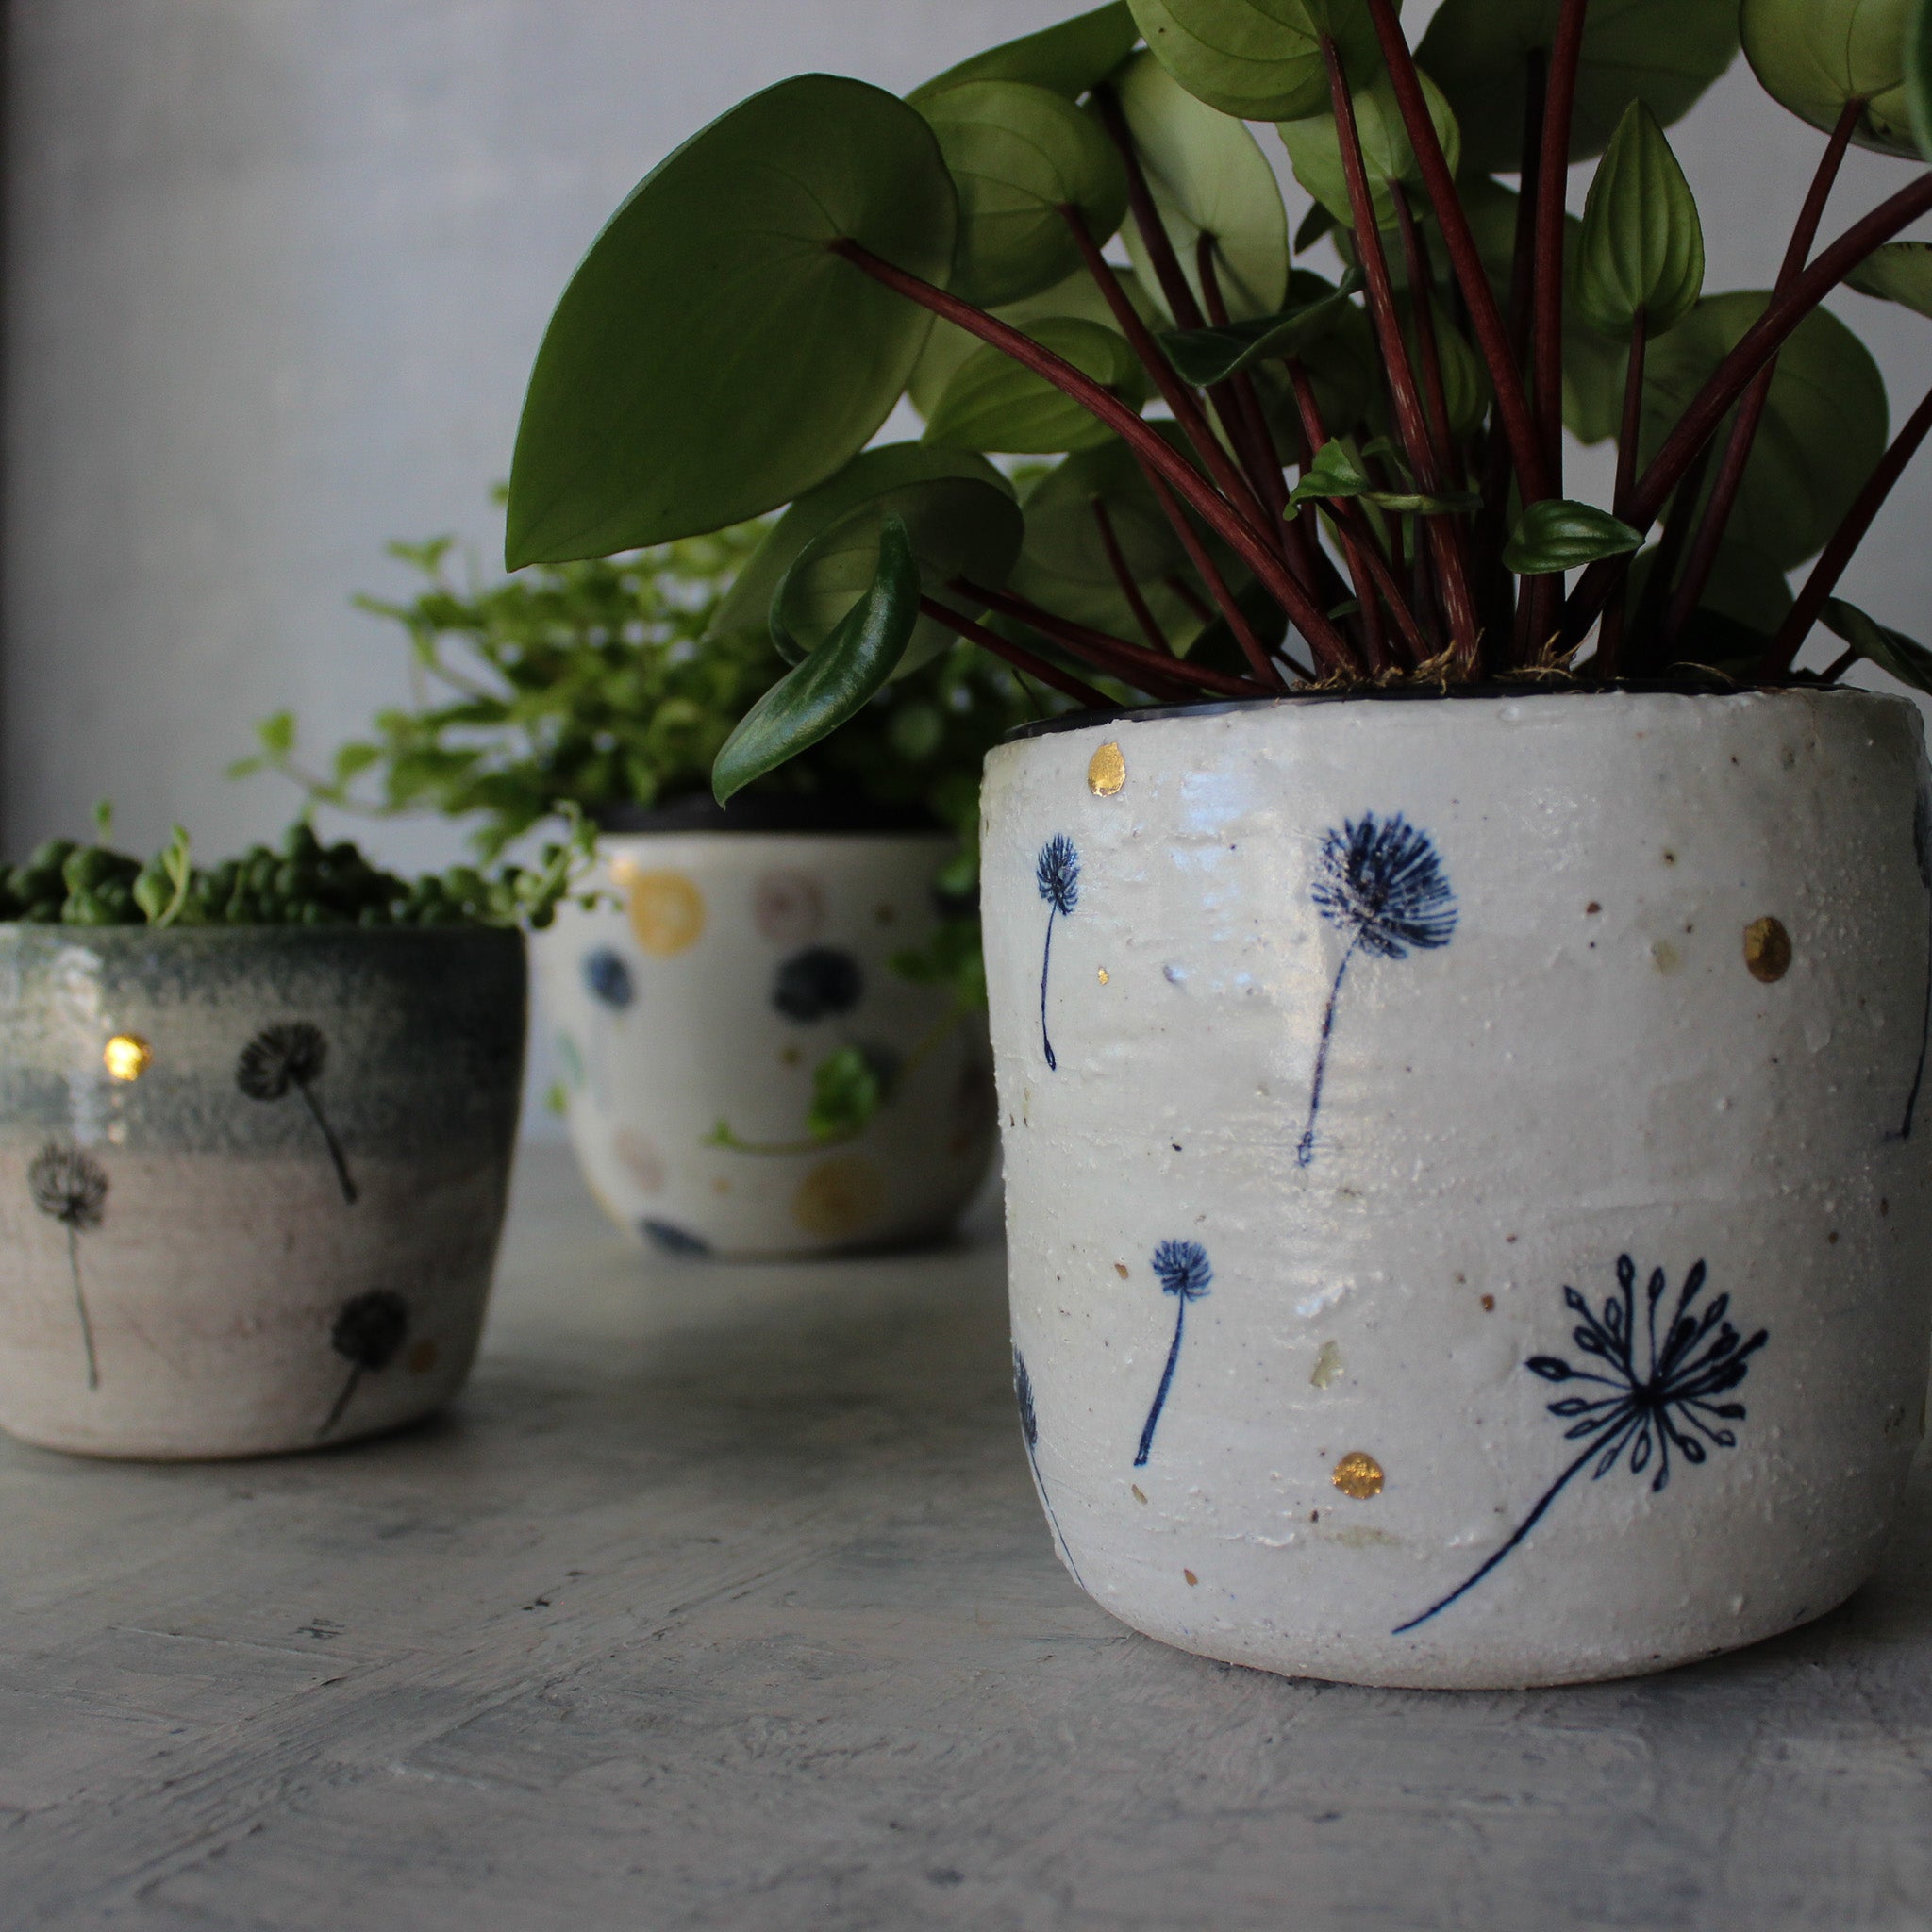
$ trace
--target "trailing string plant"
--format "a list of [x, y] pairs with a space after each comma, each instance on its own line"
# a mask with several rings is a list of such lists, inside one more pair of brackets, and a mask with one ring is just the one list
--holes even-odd
[[[951, 640], [964, 640], [1079, 707], [1268, 698], [1299, 689], [1684, 676], [1773, 685], [1837, 677], [1860, 657], [1932, 689], [1932, 656], [1835, 598], [1842, 568], [1932, 422], [1931, 395], [1891, 441], [1876, 366], [1822, 299], [1842, 284], [1932, 314], [1932, 245], [1895, 240], [1932, 207], [1932, 174], [1920, 173], [1828, 240], [1823, 217], [1849, 145], [1908, 158], [1925, 133], [1926, 0], [1444, 0], [1413, 50], [1391, 0], [1122, 0], [969, 60], [900, 99], [860, 81], [812, 74], [767, 89], [711, 124], [649, 174], [597, 239], [558, 304], [532, 375], [509, 487], [509, 562], [576, 559], [723, 527], [790, 503], [747, 567], [776, 650], [792, 664], [722, 744], [711, 775], [722, 801], [827, 738]], [[1771, 287], [1707, 294], [1700, 217], [1665, 132], [1738, 56], [1740, 39], [1764, 88], [1827, 138]], [[1343, 272], [1325, 278], [1294, 258], [1275, 173], [1246, 123], [1273, 122], [1312, 206], [1296, 243], [1331, 237]], [[1618, 452], [1612, 502], [1594, 506], [1565, 494], [1563, 428]], [[920, 441], [867, 447], [903, 394], [925, 420]], [[1796, 666], [1821, 619], [1845, 646], [1822, 675]], [[1564, 208], [1571, 166], [1597, 159], [1580, 222]], [[1015, 482], [987, 456], [1058, 458]], [[1818, 557], [1795, 600], [1786, 574]]]

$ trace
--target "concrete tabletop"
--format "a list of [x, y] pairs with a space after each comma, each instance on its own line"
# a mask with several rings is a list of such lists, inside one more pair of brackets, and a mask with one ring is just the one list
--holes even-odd
[[647, 1260], [605, 1227], [558, 1149], [526, 1156], [483, 1358], [470, 1391], [448, 1417], [383, 1441], [318, 1456], [241, 1464], [143, 1468], [0, 1446], [0, 1926], [354, 1932], [958, 1926], [1566, 1932], [1566, 1928], [1932, 1928], [1932, 1485], [1923, 1465], [1907, 1525], [1877, 1582], [1824, 1622], [1736, 1657], [1633, 1684], [1524, 1694], [1398, 1693], [1291, 1681], [1204, 1662], [1131, 1634], [1080, 1595], [1051, 1556], [1011, 1411], [999, 1250], [990, 1239], [927, 1256], [765, 1269]]

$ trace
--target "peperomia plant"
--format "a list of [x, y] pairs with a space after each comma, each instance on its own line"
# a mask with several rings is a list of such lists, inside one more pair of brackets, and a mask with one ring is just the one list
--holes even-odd
[[[1412, 50], [1392, 0], [1121, 0], [959, 65], [901, 100], [858, 81], [813, 74], [774, 85], [718, 119], [649, 174], [597, 240], [559, 303], [534, 371], [514, 460], [508, 541], [510, 564], [583, 558], [713, 529], [790, 503], [741, 581], [740, 622], [755, 591], [779, 650], [793, 664], [724, 745], [712, 774], [721, 800], [839, 727], [885, 683], [958, 637], [1084, 706], [1270, 697], [1296, 688], [1544, 679], [1599, 685], [1711, 670], [1733, 683], [1837, 677], [1859, 656], [1932, 690], [1932, 656], [1834, 597], [1840, 572], [1932, 422], [1931, 395], [1889, 441], [1885, 390], [1870, 354], [1821, 301], [1840, 284], [1932, 314], [1932, 244], [1893, 239], [1932, 208], [1932, 173], [1920, 173], [1821, 246], [1822, 217], [1849, 145], [1911, 157], [1927, 135], [1928, 0], [1445, 0]], [[1771, 287], [1710, 294], [1698, 208], [1665, 132], [1736, 58], [1739, 41], [1769, 94], [1827, 137]], [[1594, 506], [1565, 495], [1563, 427], [1616, 443], [1613, 500]], [[1274, 170], [1247, 125], [1272, 121], [1312, 206], [1292, 242]], [[919, 442], [866, 447], [906, 393], [926, 423]], [[1793, 668], [1821, 617], [1846, 645], [1823, 675]], [[1595, 160], [1582, 219], [1565, 211], [1571, 167]], [[1328, 236], [1342, 272], [1324, 278], [1293, 258]], [[988, 455], [1060, 458], [1017, 485]], [[1818, 558], [1795, 599], [1786, 575]]]

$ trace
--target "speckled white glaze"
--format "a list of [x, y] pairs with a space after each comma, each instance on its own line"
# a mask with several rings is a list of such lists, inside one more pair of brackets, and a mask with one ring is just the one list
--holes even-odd
[[[934, 880], [954, 845], [946, 836], [913, 833], [702, 832], [605, 834], [594, 883], [607, 896], [593, 911], [571, 904], [533, 942], [543, 1018], [566, 1074], [564, 1100], [572, 1142], [590, 1188], [614, 1222], [638, 1240], [667, 1254], [771, 1258], [918, 1241], [944, 1234], [983, 1180], [996, 1142], [985, 1021], [953, 1013], [947, 989], [913, 983], [891, 968], [893, 955], [927, 944], [935, 928]], [[849, 1044], [897, 1069], [889, 1099], [857, 1137], [818, 1142], [807, 1131], [816, 1066]], [[803, 1003], [779, 996], [786, 972], [805, 972]], [[826, 968], [821, 997], [812, 996], [811, 959]]]
[[[1199, 1654], [1280, 1672], [1374, 1684], [1490, 1688], [1616, 1677], [1740, 1646], [1824, 1613], [1871, 1574], [1926, 1418], [1932, 1106], [1902, 1135], [1928, 1006], [1922, 729], [1907, 703], [1853, 692], [1286, 701], [1049, 732], [995, 750], [984, 788], [987, 950], [1006, 1161], [1014, 1344], [1028, 1381], [1035, 1471], [1068, 1567], [1105, 1607], [1141, 1630]], [[1574, 1420], [1549, 1406], [1618, 1392], [1554, 1371], [1605, 1367], [1577, 1343], [1573, 1287], [1600, 1322], [1628, 1256], [1642, 1381], [1652, 1271], [1663, 1270], [1662, 1335], [1698, 1262], [1693, 1318], [1724, 1297], [1742, 1382], [1707, 1391], [1707, 1441], [1681, 1406], [1670, 1413], [1705, 1460], [1639, 1458], [1636, 1436], [1601, 1477]], [[1430, 841], [1455, 906], [1448, 943], [1354, 953], [1337, 999], [1317, 1132], [1305, 1145], [1318, 1041], [1350, 937], [1315, 905], [1325, 833], [1399, 814]], [[1054, 921], [1042, 1052], [1043, 845], [1059, 834], [1078, 852], [1077, 902]], [[1161, 1241], [1198, 1242], [1213, 1278], [1198, 1301], [1165, 1292], [1150, 1262]], [[1747, 968], [1746, 928], [1770, 917], [1790, 933], [1790, 970], [1767, 982]], [[1185, 1333], [1144, 1466], [1135, 1462], [1180, 1318]], [[1379, 1494], [1345, 1494], [1336, 1465], [1357, 1455], [1380, 1466]], [[1089, 787], [1090, 760], [1115, 743], [1125, 781], [1109, 796]]]

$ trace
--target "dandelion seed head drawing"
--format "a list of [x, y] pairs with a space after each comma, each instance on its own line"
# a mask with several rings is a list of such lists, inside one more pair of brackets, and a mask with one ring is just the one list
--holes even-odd
[[1039, 855], [1036, 867], [1036, 881], [1040, 896], [1059, 915], [1070, 915], [1075, 908], [1078, 898], [1080, 865], [1077, 851], [1070, 838], [1063, 834], [1056, 834], [1045, 842]]
[[1398, 815], [1380, 823], [1372, 813], [1324, 834], [1310, 896], [1324, 917], [1357, 939], [1365, 951], [1391, 959], [1407, 958], [1410, 950], [1430, 950], [1447, 945], [1455, 930], [1457, 908], [1432, 839]]
[[1151, 1265], [1164, 1293], [1179, 1296], [1187, 1303], [1206, 1297], [1212, 1280], [1212, 1270], [1205, 1248], [1194, 1241], [1162, 1241], [1154, 1251]]
[[304, 1087], [320, 1077], [326, 1061], [326, 1041], [320, 1029], [308, 1022], [276, 1024], [264, 1028], [248, 1042], [238, 1058], [236, 1080], [242, 1091], [253, 1100], [271, 1101], [282, 1098], [291, 1086]]
[[50, 1142], [36, 1155], [27, 1171], [28, 1189], [36, 1209], [74, 1230], [86, 1231], [101, 1226], [109, 1185], [108, 1174], [92, 1157], [77, 1147]]

